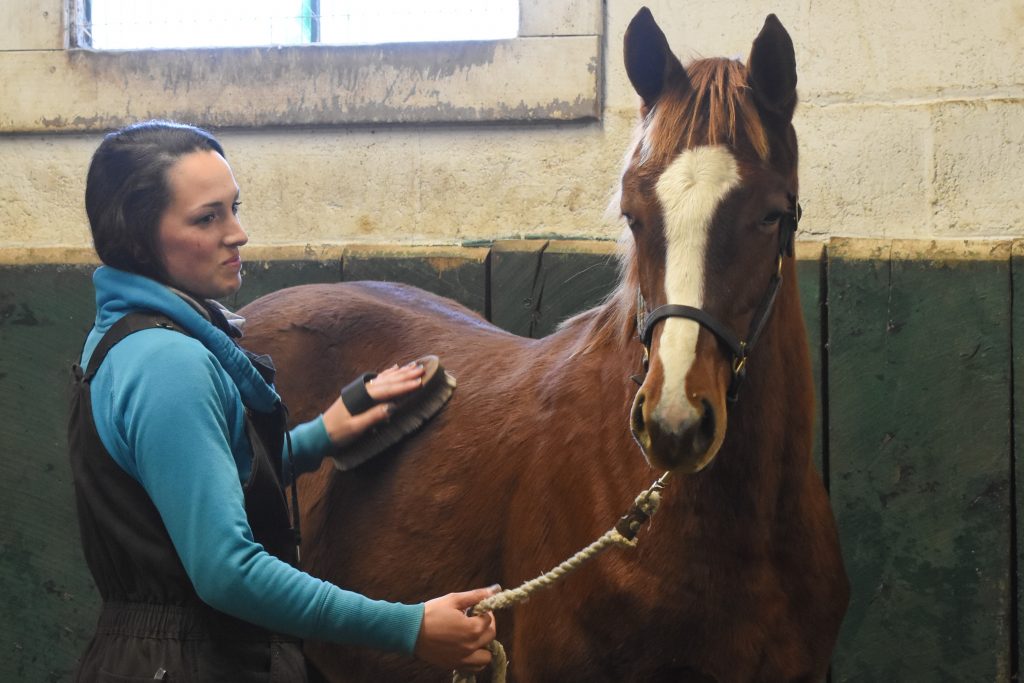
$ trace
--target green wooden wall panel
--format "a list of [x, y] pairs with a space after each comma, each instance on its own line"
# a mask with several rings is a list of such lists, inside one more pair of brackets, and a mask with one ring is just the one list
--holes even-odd
[[1017, 587], [1018, 659], [1016, 663], [1018, 672], [1024, 670], [1024, 644], [1020, 643], [1021, 627], [1024, 623], [1024, 556], [1024, 525], [1021, 521], [1024, 508], [1021, 498], [1024, 491], [1024, 240], [1016, 242], [1013, 246], [1011, 266], [1013, 288], [1011, 313], [1013, 350], [1014, 444], [1015, 484], [1016, 498], [1014, 502], [1015, 506], [1017, 557], [1016, 555]]
[[0, 625], [0, 681], [68, 681], [75, 662], [89, 640], [98, 610], [98, 598], [81, 553], [66, 446], [66, 430], [72, 363], [78, 360], [79, 351], [94, 318], [94, 297], [90, 279], [93, 266], [0, 266], [0, 490], [0, 593], [4, 600]]
[[812, 258], [802, 258], [797, 261], [796, 266], [800, 299], [805, 321], [815, 389], [815, 408], [813, 456], [820, 474], [827, 476], [823, 469], [823, 414], [824, 394], [822, 380], [822, 343], [821, 324], [824, 302], [822, 288], [823, 256]]
[[[833, 681], [1009, 681], [1010, 549], [1010, 329], [1015, 337], [1016, 452], [1023, 452], [1024, 363], [1024, 242], [1013, 253], [1016, 312], [1010, 316], [1010, 254], [980, 259], [891, 256], [885, 248], [864, 255], [841, 241], [829, 247], [827, 262], [804, 256], [796, 266], [821, 411], [827, 398], [830, 422], [815, 440], [816, 459], [828, 444], [831, 492], [854, 594], [834, 660]], [[92, 266], [0, 266], [0, 496], [0, 589], [6, 599], [0, 621], [0, 680], [66, 680], [93, 627], [98, 600], [81, 557], [64, 441], [70, 366], [93, 319]], [[497, 242], [493, 249], [421, 248], [360, 248], [346, 250], [344, 260], [257, 260], [246, 264], [243, 289], [226, 304], [236, 308], [267, 292], [298, 284], [360, 279], [384, 279], [410, 283], [461, 301], [511, 331], [534, 337], [550, 333], [562, 319], [597, 303], [618, 280], [612, 244], [540, 241]], [[821, 353], [827, 347], [828, 396], [821, 391]], [[820, 288], [826, 272], [827, 303]]]
[[258, 260], [244, 263], [242, 272], [243, 280], [242, 286], [238, 293], [223, 302], [228, 308], [235, 310], [266, 294], [288, 287], [307, 284], [340, 282], [341, 276], [341, 263], [339, 258], [334, 260], [282, 260], [278, 261]]
[[833, 663], [833, 681], [1007, 681], [1010, 673], [1010, 618], [1009, 380], [1008, 259], [984, 260], [937, 255], [910, 261], [885, 247], [866, 255], [832, 245], [828, 258], [829, 334], [829, 433], [831, 492], [853, 594]]
[[343, 281], [371, 280], [398, 282], [415, 286], [452, 299], [483, 315], [487, 315], [487, 249], [478, 247], [468, 248], [369, 247], [347, 249], [343, 257], [342, 275]]
[[491, 287], [490, 318], [493, 323], [502, 328], [520, 336], [543, 336], [533, 333], [539, 325], [539, 314], [534, 303], [535, 285], [541, 268], [543, 251], [549, 243], [545, 240], [496, 242], [492, 248], [490, 275]]
[[572, 315], [597, 305], [618, 283], [618, 266], [612, 243], [527, 240], [494, 243], [491, 254], [491, 319], [496, 325], [521, 336], [539, 338], [553, 332], [561, 322]]

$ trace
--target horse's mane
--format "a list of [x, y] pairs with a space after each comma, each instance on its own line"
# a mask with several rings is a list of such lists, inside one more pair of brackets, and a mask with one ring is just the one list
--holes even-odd
[[[638, 124], [632, 145], [628, 148], [624, 164], [626, 168], [636, 160], [642, 166], [654, 158], [666, 163], [681, 150], [698, 146], [724, 144], [735, 150], [745, 140], [761, 160], [768, 161], [770, 147], [767, 134], [747, 82], [747, 69], [740, 61], [722, 58], [696, 60], [685, 68], [690, 86], [686, 88], [679, 87], [666, 91], [653, 108]], [[578, 340], [571, 350], [572, 355], [586, 354], [605, 344], [624, 346], [636, 334], [635, 307], [639, 283], [632, 237], [627, 229], [620, 240], [620, 283], [600, 306], [563, 321], [559, 329], [580, 326]], [[618, 212], [619, 191], [609, 205], [609, 212]]]
[[636, 328], [635, 307], [639, 281], [632, 237], [627, 229], [619, 241], [619, 265], [620, 273], [619, 284], [597, 307], [581, 313], [566, 320], [559, 326], [559, 330], [577, 326], [581, 328], [576, 342], [570, 350], [572, 356], [588, 353], [603, 345], [610, 344], [616, 347], [624, 347], [635, 334]]

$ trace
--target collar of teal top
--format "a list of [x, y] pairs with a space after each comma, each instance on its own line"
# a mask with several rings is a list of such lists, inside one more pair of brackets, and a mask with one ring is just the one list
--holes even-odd
[[96, 292], [97, 315], [95, 323], [96, 331], [102, 334], [117, 320], [129, 312], [145, 310], [167, 315], [206, 347], [218, 360], [237, 387], [246, 406], [257, 411], [266, 412], [274, 409], [280, 400], [274, 388], [265, 382], [242, 351], [229, 336], [216, 327], [191, 304], [168, 287], [152, 279], [108, 266], [102, 266], [94, 272], [93, 279]]

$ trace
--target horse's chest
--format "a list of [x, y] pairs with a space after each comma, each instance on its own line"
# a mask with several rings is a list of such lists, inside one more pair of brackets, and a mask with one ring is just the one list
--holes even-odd
[[718, 573], [694, 561], [695, 574], [672, 581], [640, 581], [613, 589], [607, 583], [586, 595], [572, 591], [562, 597], [575, 606], [573, 610], [549, 610], [536, 603], [516, 617], [521, 649], [514, 657], [522, 666], [518, 681], [557, 680], [744, 683], [798, 680], [807, 675], [809, 656], [786, 606], [792, 603], [773, 576], [771, 569], [754, 563], [738, 574]]

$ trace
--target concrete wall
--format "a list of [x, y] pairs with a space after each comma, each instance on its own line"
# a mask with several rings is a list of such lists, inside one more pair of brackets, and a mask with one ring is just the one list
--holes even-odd
[[[197, 122], [217, 126], [242, 187], [246, 225], [257, 245], [375, 242], [449, 243], [542, 234], [613, 239], [620, 225], [603, 217], [634, 122], [636, 101], [621, 66], [621, 33], [641, 3], [624, 0], [600, 0], [522, 1], [524, 35], [562, 34], [564, 50], [536, 51], [528, 41], [508, 51], [523, 68], [471, 64], [443, 83], [459, 110], [453, 116], [414, 114], [395, 101], [351, 117], [343, 107], [318, 119], [278, 106], [296, 66], [289, 52], [264, 66], [285, 78], [253, 85], [252, 106], [238, 103], [238, 94], [218, 99], [203, 72], [178, 67], [171, 85], [166, 66], [142, 68], [102, 65], [64, 52], [66, 13], [63, 0], [1, 0], [0, 39], [0, 247], [16, 252], [32, 247], [88, 248], [89, 236], [81, 204], [86, 165], [104, 127], [119, 120], [168, 113], [194, 112]], [[796, 42], [802, 104], [796, 122], [802, 148], [803, 238], [843, 235], [882, 237], [1009, 237], [1024, 232], [1024, 1], [818, 0], [683, 3], [676, 0], [647, 0], [683, 61], [695, 55], [745, 55], [766, 13], [777, 12]], [[532, 82], [563, 84], [576, 98], [560, 109], [555, 96], [536, 105], [524, 92]], [[462, 85], [494, 90], [481, 105], [458, 91]], [[182, 109], [182, 93], [192, 93], [194, 101]]]

